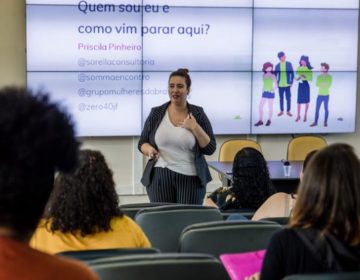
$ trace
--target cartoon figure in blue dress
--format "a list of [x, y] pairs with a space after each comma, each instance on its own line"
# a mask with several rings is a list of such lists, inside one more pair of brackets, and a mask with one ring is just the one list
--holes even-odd
[[304, 122], [308, 121], [307, 120], [307, 114], [309, 106], [310, 100], [310, 89], [309, 82], [312, 81], [313, 76], [312, 71], [313, 68], [310, 63], [309, 58], [308, 56], [302, 55], [300, 59], [299, 64], [300, 66], [298, 67], [296, 72], [297, 76], [296, 80], [299, 81], [297, 101], [297, 115], [296, 122], [298, 122], [301, 118], [301, 109], [303, 103], [305, 105]]

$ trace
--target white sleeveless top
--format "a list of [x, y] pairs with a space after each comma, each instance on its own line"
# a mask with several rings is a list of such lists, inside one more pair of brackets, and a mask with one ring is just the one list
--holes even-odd
[[167, 110], [155, 134], [155, 141], [157, 145], [159, 153], [159, 157], [155, 166], [158, 167], [165, 167], [175, 172], [185, 175], [192, 176], [196, 176], [197, 174], [194, 161], [195, 154], [194, 153], [194, 149], [196, 142], [194, 135], [188, 130], [184, 128], [174, 126], [169, 119], [168, 111]]

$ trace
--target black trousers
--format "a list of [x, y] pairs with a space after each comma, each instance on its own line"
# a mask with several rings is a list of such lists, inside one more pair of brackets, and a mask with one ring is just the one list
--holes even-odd
[[177, 173], [166, 168], [155, 167], [153, 171], [152, 180], [150, 184], [147, 188], [147, 193], [151, 202], [181, 203], [182, 204], [195, 204], [202, 205], [204, 197], [206, 192], [206, 188], [201, 185], [200, 179], [196, 176], [189, 176]]
[[284, 95], [285, 93], [286, 103], [286, 107], [287, 112], [290, 112], [291, 108], [291, 91], [290, 86], [286, 87], [279, 87], [280, 106], [280, 111], [283, 112], [284, 110]]

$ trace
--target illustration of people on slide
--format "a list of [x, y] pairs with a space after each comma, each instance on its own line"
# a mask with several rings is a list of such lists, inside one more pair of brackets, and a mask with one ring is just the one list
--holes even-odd
[[269, 104], [268, 105], [268, 117], [267, 121], [265, 125], [268, 126], [271, 124], [271, 121], [273, 113], [273, 103], [275, 95], [275, 91], [277, 88], [277, 82], [276, 77], [273, 71], [273, 64], [269, 62], [267, 62], [263, 64], [262, 72], [263, 70], [263, 88], [262, 97], [260, 101], [259, 108], [259, 119], [255, 126], [260, 126], [264, 124], [263, 121], [263, 112], [265, 103]]
[[278, 57], [280, 61], [275, 67], [275, 73], [278, 85], [279, 90], [280, 104], [280, 111], [277, 116], [282, 116], [284, 113], [284, 96], [285, 94], [286, 101], [286, 105], [287, 115], [291, 117], [292, 116], [291, 111], [291, 87], [293, 83], [294, 75], [294, 73], [292, 65], [290, 62], [286, 61], [286, 57], [285, 52], [281, 51], [278, 53]]
[[297, 117], [295, 121], [298, 122], [301, 118], [301, 108], [303, 103], [305, 106], [304, 118], [303, 121], [306, 122], [307, 120], [307, 114], [309, 106], [310, 100], [310, 89], [309, 82], [312, 81], [312, 77], [313, 75], [311, 70], [313, 68], [310, 63], [309, 58], [308, 56], [302, 55], [300, 59], [299, 64], [300, 65], [297, 69], [296, 73], [297, 75], [296, 80], [299, 81], [298, 89], [297, 104]]
[[329, 98], [330, 88], [332, 84], [332, 76], [328, 74], [329, 68], [330, 68], [329, 64], [325, 63], [321, 63], [321, 73], [318, 77], [317, 76], [316, 85], [319, 89], [316, 104], [315, 118], [314, 122], [309, 126], [313, 127], [317, 126], [319, 117], [319, 113], [321, 105], [322, 104], [324, 104], [325, 117], [324, 118], [324, 127], [327, 127], [328, 123], [329, 110], [328, 109]]

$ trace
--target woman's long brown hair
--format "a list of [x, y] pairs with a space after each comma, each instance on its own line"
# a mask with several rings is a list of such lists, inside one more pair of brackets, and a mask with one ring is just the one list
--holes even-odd
[[299, 188], [297, 201], [289, 225], [293, 228], [313, 228], [318, 230], [323, 234], [330, 233], [336, 236], [340, 240], [352, 246], [360, 246], [360, 163], [358, 158], [355, 154], [352, 147], [346, 144], [333, 144], [317, 152], [310, 161]]

